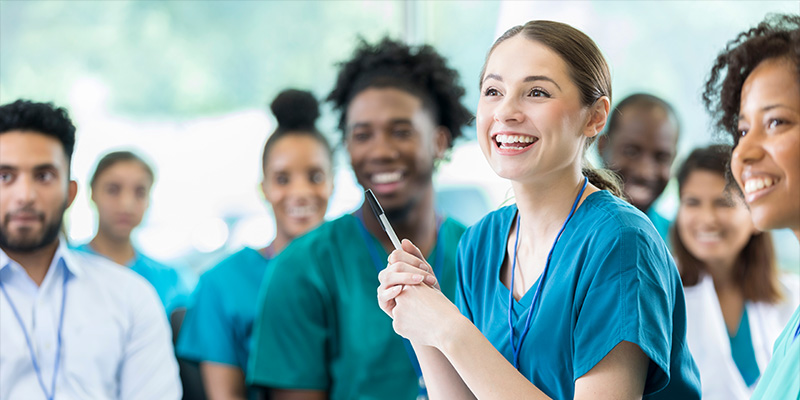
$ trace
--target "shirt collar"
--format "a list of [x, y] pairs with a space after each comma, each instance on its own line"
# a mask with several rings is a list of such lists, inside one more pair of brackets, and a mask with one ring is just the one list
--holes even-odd
[[[59, 262], [63, 259], [64, 265], [70, 273], [76, 276], [80, 276], [83, 271], [83, 269], [77, 261], [73, 252], [68, 246], [64, 237], [59, 235], [59, 243], [49, 268], [57, 268]], [[16, 263], [0, 248], [0, 271], [1, 271], [11, 266], [12, 262]]]

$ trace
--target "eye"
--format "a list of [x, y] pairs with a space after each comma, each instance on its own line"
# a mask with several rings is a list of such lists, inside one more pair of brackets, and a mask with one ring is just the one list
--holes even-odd
[[135, 193], [136, 197], [139, 199], [145, 198], [147, 195], [147, 189], [143, 187], [137, 187]]
[[411, 137], [413, 132], [412, 129], [404, 127], [397, 127], [392, 129], [392, 135], [396, 137], [405, 139], [406, 138]]
[[769, 129], [773, 129], [780, 125], [782, 125], [786, 123], [786, 121], [781, 119], [775, 118], [769, 120], [767, 126]]
[[13, 175], [9, 172], [0, 172], [0, 182], [4, 183], [8, 183], [12, 181]]
[[282, 173], [280, 173], [275, 176], [275, 182], [279, 185], [283, 186], [288, 184], [290, 180], [288, 174]]
[[352, 131], [350, 137], [351, 140], [357, 142], [365, 142], [369, 140], [372, 134], [368, 131]]
[[551, 97], [549, 93], [544, 90], [540, 88], [534, 88], [529, 92], [529, 96], [534, 97], [542, 97], [549, 98]]
[[498, 96], [501, 94], [500, 93], [496, 88], [490, 87], [486, 89], [483, 94], [488, 97]]
[[38, 173], [35, 176], [38, 181], [43, 182], [50, 182], [54, 180], [56, 176], [52, 171], [42, 171]]
[[110, 185], [106, 186], [106, 193], [112, 195], [116, 195], [120, 193], [120, 187], [117, 185]]
[[682, 206], [689, 207], [695, 207], [699, 205], [699, 201], [695, 198], [685, 198], [681, 200], [681, 202]]
[[324, 173], [321, 171], [312, 171], [309, 176], [310, 183], [311, 182], [315, 184], [319, 184], [324, 183], [326, 177]]

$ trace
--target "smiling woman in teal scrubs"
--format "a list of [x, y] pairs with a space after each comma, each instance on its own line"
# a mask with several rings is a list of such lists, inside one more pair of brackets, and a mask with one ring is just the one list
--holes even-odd
[[585, 151], [605, 125], [610, 107], [611, 83], [607, 63], [592, 40], [569, 25], [548, 21], [533, 21], [505, 32], [492, 47], [481, 75], [477, 120], [478, 141], [491, 167], [499, 176], [511, 180], [517, 204], [494, 211], [467, 231], [459, 244], [457, 306], [449, 302], [436, 287], [419, 282], [431, 269], [408, 240], [388, 258], [390, 265], [381, 275], [377, 301], [394, 320], [395, 330], [414, 344], [431, 398], [530, 399], [618, 399], [661, 398], [700, 399], [698, 373], [685, 341], [685, 306], [680, 279], [665, 244], [645, 215], [619, 198], [618, 182], [602, 171], [593, 169], [584, 158]]
[[131, 233], [141, 222], [144, 215], [149, 206], [150, 190], [154, 180], [154, 175], [150, 166], [141, 158], [135, 154], [127, 151], [119, 151], [106, 154], [101, 158], [90, 181], [91, 198], [97, 209], [98, 217], [98, 227], [96, 236], [88, 243], [79, 246], [75, 249], [103, 256], [140, 274], [155, 288], [168, 316], [177, 308], [185, 307], [193, 285], [196, 280], [188, 271], [179, 271], [158, 262], [144, 255], [133, 246], [131, 239]]
[[286, 90], [277, 96], [271, 107], [279, 125], [265, 144], [262, 158], [263, 178], [261, 186], [265, 198], [270, 204], [276, 220], [276, 237], [270, 245], [261, 249], [244, 248], [203, 274], [193, 296], [182, 327], [177, 347], [178, 355], [184, 359], [199, 362], [205, 391], [209, 399], [254, 398], [255, 392], [246, 390], [245, 379], [259, 289], [271, 258], [279, 253], [295, 238], [311, 230], [323, 221], [333, 184], [331, 149], [326, 139], [315, 127], [315, 121], [319, 114], [317, 101], [308, 91]]

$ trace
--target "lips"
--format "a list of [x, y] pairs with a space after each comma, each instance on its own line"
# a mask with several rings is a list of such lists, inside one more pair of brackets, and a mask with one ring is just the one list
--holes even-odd
[[385, 171], [373, 173], [368, 176], [368, 180], [373, 191], [377, 193], [384, 194], [394, 192], [400, 188], [403, 182], [405, 174], [402, 170], [395, 170], [393, 171]]
[[312, 217], [318, 214], [319, 207], [313, 204], [309, 204], [309, 205], [289, 206], [286, 209], [286, 214], [291, 218], [307, 218]]
[[755, 178], [750, 178], [744, 181], [744, 190], [745, 194], [749, 194], [757, 192], [761, 190], [769, 188], [773, 186], [778, 181], [768, 177], [753, 177]]

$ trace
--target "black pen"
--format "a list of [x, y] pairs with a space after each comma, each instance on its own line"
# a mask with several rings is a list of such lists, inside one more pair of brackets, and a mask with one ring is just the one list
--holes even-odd
[[386, 232], [395, 248], [401, 251], [401, 244], [393, 229], [385, 215], [384, 211], [378, 202], [376, 197], [370, 189], [365, 190], [365, 196], [371, 207], [382, 228]]

